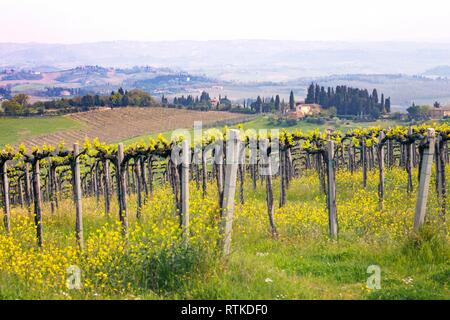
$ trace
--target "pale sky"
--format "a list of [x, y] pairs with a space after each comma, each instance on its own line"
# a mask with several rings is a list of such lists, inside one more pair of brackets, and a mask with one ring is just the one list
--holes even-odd
[[305, 1], [283, 0], [261, 0], [257, 1], [239, 0], [74, 0], [0, 0], [0, 42], [25, 42], [70, 43], [123, 40], [155, 41], [190, 40], [270, 39], [275, 40], [331, 41], [413, 41], [450, 42], [450, 1], [442, 0], [377, 0], [373, 1], [361, 0], [311, 0]]

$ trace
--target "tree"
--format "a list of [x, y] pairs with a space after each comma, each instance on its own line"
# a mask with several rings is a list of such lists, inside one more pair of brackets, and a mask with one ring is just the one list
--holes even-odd
[[81, 98], [81, 102], [83, 110], [87, 111], [90, 108], [94, 107], [94, 97], [90, 95], [86, 95]]
[[381, 96], [381, 102], [379, 99], [379, 93], [375, 88], [371, 93], [366, 89], [353, 88], [345, 86], [338, 86], [334, 89], [329, 87], [326, 90], [324, 86], [321, 87], [317, 84], [311, 83], [308, 88], [305, 102], [309, 104], [316, 103], [320, 104], [324, 110], [326, 108], [335, 107], [338, 115], [350, 115], [362, 117], [378, 117], [383, 113], [390, 112], [390, 100], [385, 101], [383, 93]]
[[315, 89], [315, 93], [314, 102], [315, 104], [319, 104], [320, 87], [318, 84], [317, 85], [316, 83]]
[[391, 102], [390, 97], [386, 99], [385, 102], [385, 107], [386, 113], [390, 113], [391, 111]]
[[291, 89], [289, 100], [289, 109], [292, 111], [296, 110], [295, 109], [295, 100], [293, 91]]
[[129, 99], [128, 95], [123, 95], [121, 101], [121, 105], [125, 107], [129, 105]]
[[256, 112], [258, 113], [262, 113], [262, 100], [260, 96], [258, 96], [256, 101], [255, 108]]
[[312, 82], [308, 88], [307, 96], [305, 100], [305, 103], [309, 104], [313, 104], [315, 101], [315, 94], [314, 85]]
[[277, 94], [275, 98], [275, 103], [274, 101], [275, 109], [276, 111], [280, 111], [280, 98], [278, 94]]
[[378, 93], [376, 89], [373, 89], [372, 95], [372, 99], [375, 104], [378, 104], [379, 102], [378, 97]]
[[423, 120], [428, 118], [429, 116], [429, 107], [427, 106], [419, 106], [414, 104], [416, 103], [413, 103], [411, 107], [407, 108], [408, 116], [409, 114], [410, 118], [417, 120]]
[[18, 94], [13, 97], [13, 100], [19, 104], [23, 107], [25, 107], [28, 103], [29, 98], [28, 95], [24, 94]]
[[25, 109], [23, 106], [13, 99], [11, 100], [5, 101], [2, 103], [2, 107], [3, 109], [5, 114], [10, 115], [19, 115], [24, 113]]

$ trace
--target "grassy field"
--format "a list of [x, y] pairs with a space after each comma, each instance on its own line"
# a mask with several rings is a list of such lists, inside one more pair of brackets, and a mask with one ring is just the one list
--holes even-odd
[[[183, 127], [192, 128], [193, 122], [198, 114], [194, 112], [185, 111], [180, 117], [171, 117], [168, 125], [164, 119], [169, 120], [166, 113], [161, 119], [158, 110], [143, 110], [147, 112], [154, 112], [155, 115], [145, 113], [136, 117], [136, 110], [120, 109], [86, 114], [82, 113], [73, 115], [69, 117], [44, 117], [22, 118], [0, 118], [0, 146], [7, 144], [17, 144], [25, 141], [27, 145], [41, 144], [45, 142], [55, 144], [63, 140], [70, 145], [75, 138], [83, 142], [85, 135], [92, 138], [99, 137], [102, 141], [113, 142], [123, 142], [127, 144], [156, 137], [160, 134], [170, 139], [172, 128]], [[334, 120], [319, 125], [310, 123], [306, 121], [300, 121], [290, 127], [285, 121], [279, 122], [267, 116], [260, 116], [254, 120], [243, 123], [244, 129], [266, 129], [285, 128], [289, 130], [300, 129], [305, 132], [317, 129], [333, 128], [344, 131], [357, 127], [377, 126], [386, 127], [396, 125], [394, 121], [357, 122], [341, 120]], [[204, 122], [210, 126], [214, 121], [214, 117], [222, 121], [221, 115], [239, 117], [237, 114], [221, 113], [214, 114], [210, 112], [200, 114], [205, 118]], [[139, 132], [150, 131], [156, 132], [152, 134], [139, 135]], [[121, 121], [123, 125], [118, 130], [116, 124]], [[39, 139], [42, 135], [45, 140]], [[172, 112], [182, 112], [176, 110]]]
[[[301, 130], [306, 133], [316, 129], [323, 130], [329, 128], [339, 130], [344, 132], [351, 129], [359, 127], [368, 127], [377, 126], [385, 128], [399, 124], [399, 123], [392, 120], [382, 120], [367, 122], [357, 122], [342, 120], [336, 120], [328, 121], [324, 124], [315, 124], [304, 121], [299, 121], [293, 125], [287, 125], [286, 121], [278, 122], [272, 118], [267, 116], [261, 116], [253, 120], [241, 124], [244, 130], [253, 129], [257, 130], [262, 129], [287, 129], [288, 131]], [[117, 142], [124, 142], [125, 144], [129, 144], [143, 140], [145, 141], [151, 138], [155, 138], [160, 134], [156, 133], [154, 134], [140, 136]], [[173, 131], [167, 131], [159, 133], [169, 140]], [[191, 133], [191, 137], [193, 134], [193, 130], [187, 130]], [[218, 126], [217, 128], [222, 128], [222, 126]], [[230, 128], [238, 126], [230, 126]]]
[[70, 118], [61, 116], [55, 117], [43, 117], [21, 118], [0, 118], [0, 146], [4, 146], [6, 144], [17, 144], [30, 138], [42, 135], [80, 128], [82, 124]]
[[[256, 190], [252, 190], [250, 179], [246, 180], [244, 205], [237, 205], [233, 230], [232, 254], [226, 259], [221, 257], [217, 246], [219, 209], [214, 184], [208, 185], [208, 197], [203, 199], [192, 182], [190, 206], [191, 216], [189, 247], [183, 246], [180, 240], [180, 231], [169, 186], [159, 186], [143, 208], [143, 216], [139, 222], [134, 216], [135, 208], [133, 196], [129, 201], [130, 231], [127, 243], [121, 236], [115, 203], [109, 217], [104, 216], [102, 204], [90, 199], [83, 199], [86, 248], [82, 254], [76, 250], [74, 231], [75, 219], [72, 201], [64, 201], [53, 216], [46, 206], [44, 212], [44, 247], [38, 251], [35, 246], [32, 217], [23, 209], [15, 207], [12, 214], [12, 232], [9, 237], [0, 229], [0, 299], [207, 299], [450, 299], [450, 227], [448, 222], [443, 223], [437, 216], [435, 192], [431, 193], [426, 227], [417, 235], [411, 232], [413, 220], [415, 197], [406, 193], [406, 175], [402, 169], [387, 170], [386, 183], [386, 200], [384, 210], [379, 210], [377, 195], [377, 171], [370, 172], [367, 189], [362, 189], [362, 174], [339, 171], [337, 175], [337, 199], [340, 236], [338, 241], [330, 241], [327, 234], [328, 225], [324, 193], [320, 191], [317, 173], [305, 171], [301, 177], [293, 181], [288, 191], [286, 206], [276, 210], [275, 219], [280, 238], [276, 240], [270, 236], [265, 201], [265, 188], [258, 182]], [[78, 265], [82, 272], [82, 284], [79, 290], [66, 289], [67, 269], [70, 265]], [[381, 290], [367, 288], [367, 267], [377, 264], [381, 269]], [[275, 200], [279, 195], [279, 181], [275, 180]]]

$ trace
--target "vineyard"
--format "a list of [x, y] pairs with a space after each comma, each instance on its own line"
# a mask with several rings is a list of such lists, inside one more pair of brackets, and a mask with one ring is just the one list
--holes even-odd
[[45, 117], [22, 119], [0, 119], [0, 146], [8, 143], [17, 145], [21, 142], [28, 148], [35, 146], [42, 146], [42, 144], [57, 145], [61, 140], [69, 144], [89, 138], [98, 138], [102, 141], [108, 143], [118, 142], [137, 137], [169, 131], [179, 128], [187, 128], [192, 125], [194, 121], [201, 121], [206, 126], [243, 122], [250, 117], [235, 113], [214, 111], [204, 112], [189, 110], [174, 109], [157, 107], [147, 108], [130, 107], [112, 109], [108, 108], [85, 112], [74, 113], [63, 117]]
[[[129, 145], [104, 143], [97, 139], [68, 147], [64, 143], [31, 148], [6, 146], [0, 153], [1, 203], [4, 212], [0, 243], [0, 297], [37, 297], [42, 293], [51, 298], [266, 298], [275, 299], [316, 298], [449, 298], [450, 230], [447, 219], [447, 184], [450, 126], [437, 124], [431, 128], [426, 126], [357, 129], [344, 133], [334, 131], [309, 133], [281, 131], [260, 132], [238, 129], [208, 130], [197, 140], [179, 136], [170, 141], [161, 136]], [[379, 263], [386, 275], [383, 284], [387, 288], [378, 291], [366, 288], [367, 266]], [[76, 265], [82, 270], [82, 286], [77, 290], [66, 290], [67, 268]]]

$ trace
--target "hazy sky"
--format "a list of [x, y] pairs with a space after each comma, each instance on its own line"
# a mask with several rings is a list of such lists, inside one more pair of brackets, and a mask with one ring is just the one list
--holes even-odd
[[450, 42], [450, 2], [445, 0], [378, 0], [374, 1], [360, 0], [312, 0], [304, 1], [282, 0], [261, 0], [257, 1], [241, 0], [125, 0], [0, 0], [0, 42], [27, 42], [70, 43], [117, 40], [203, 40], [248, 39], [309, 40], [323, 40], [428, 41]]

